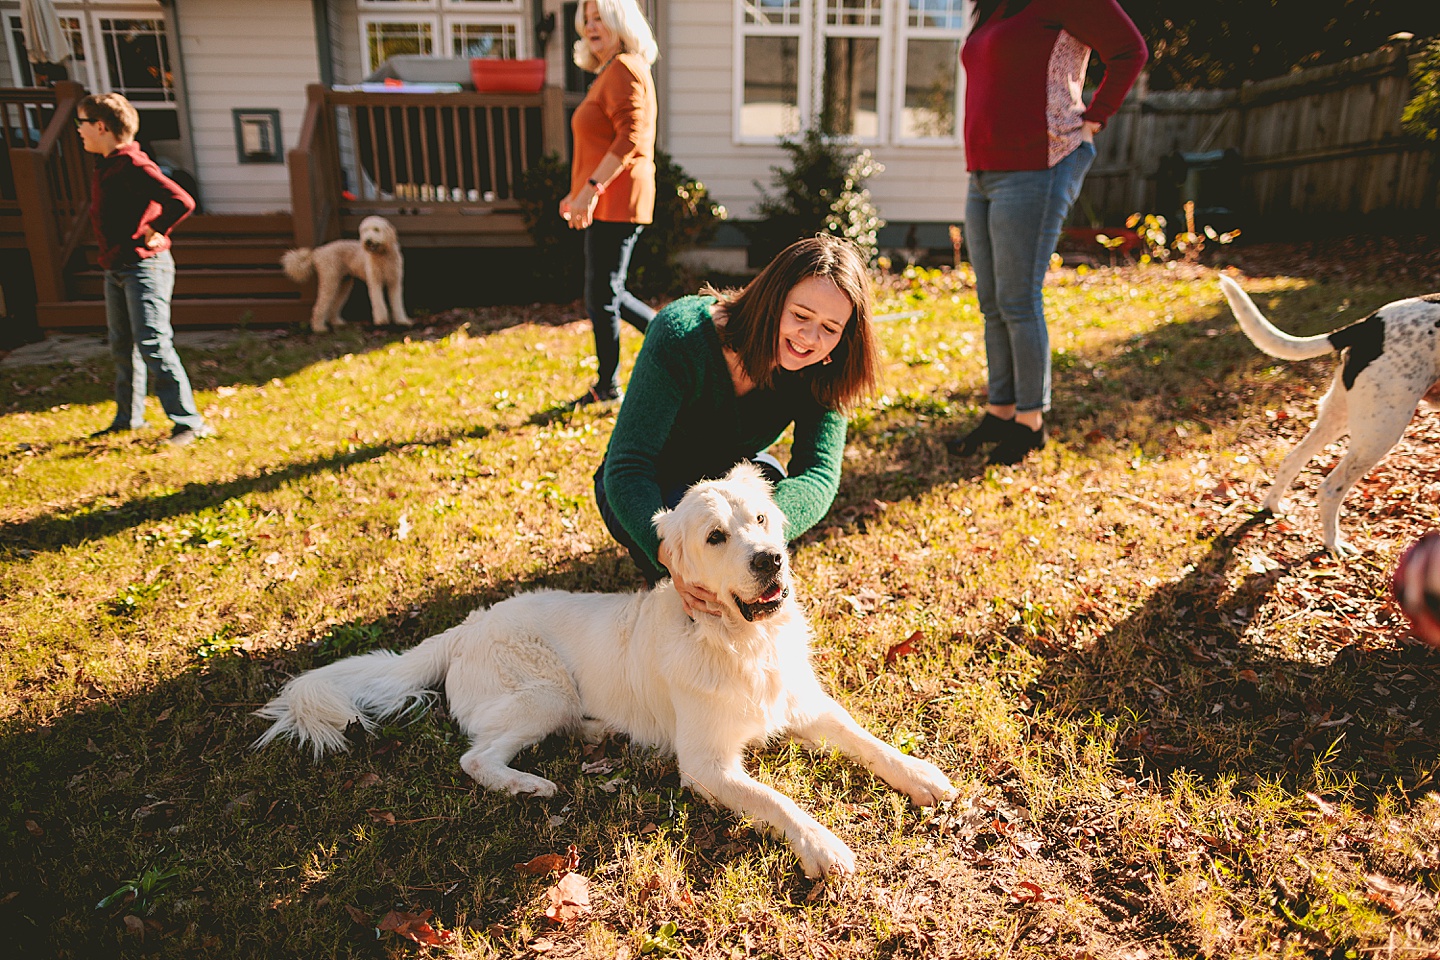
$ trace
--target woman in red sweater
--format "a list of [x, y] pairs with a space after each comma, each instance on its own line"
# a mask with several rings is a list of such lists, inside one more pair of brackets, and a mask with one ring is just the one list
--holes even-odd
[[[1042, 303], [1043, 280], [1062, 225], [1095, 156], [1094, 136], [1117, 110], [1145, 64], [1149, 52], [1138, 30], [1115, 0], [976, 0], [973, 18], [961, 55], [966, 74], [964, 137], [970, 179], [966, 211], [966, 237], [985, 326], [989, 409], [977, 427], [946, 444], [953, 453], [968, 455], [993, 442], [989, 463], [1014, 464], [1045, 444], [1043, 416], [1050, 406], [1050, 350]], [[1092, 50], [1100, 57], [1106, 71], [1088, 107], [1080, 96]]]
[[652, 220], [655, 198], [655, 139], [658, 108], [650, 66], [658, 56], [658, 46], [636, 0], [587, 0], [577, 8], [576, 27], [581, 36], [574, 48], [574, 63], [598, 75], [572, 117], [573, 151], [570, 192], [560, 203], [560, 213], [573, 229], [585, 230], [585, 305], [594, 329], [598, 367], [597, 382], [574, 406], [613, 400], [619, 396], [618, 369], [621, 319], [627, 321], [644, 333], [655, 311], [626, 289], [629, 261], [642, 228]]

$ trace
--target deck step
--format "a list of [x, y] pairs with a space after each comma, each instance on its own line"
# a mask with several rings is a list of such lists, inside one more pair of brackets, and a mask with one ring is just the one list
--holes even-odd
[[[270, 240], [251, 238], [213, 238], [180, 236], [172, 251], [178, 270], [182, 271], [189, 267], [243, 267], [278, 266], [280, 255], [293, 245], [293, 240]], [[94, 246], [88, 244], [80, 250], [85, 266], [91, 269], [98, 268], [98, 252]]]
[[[296, 299], [216, 298], [212, 299], [177, 299], [172, 302], [172, 326], [176, 328], [226, 328], [239, 326], [276, 327], [308, 323], [311, 307], [308, 302]], [[106, 325], [104, 303], [98, 300], [74, 300], [61, 302], [38, 303], [36, 310], [39, 326], [45, 330], [80, 329], [104, 329]]]
[[[302, 288], [293, 282], [276, 268], [267, 269], [250, 267], [230, 268], [232, 269], [188, 267], [177, 268], [174, 297], [178, 299], [194, 297], [270, 297], [299, 299], [302, 295]], [[75, 275], [71, 284], [71, 291], [77, 300], [103, 299], [103, 272], [94, 270]]]

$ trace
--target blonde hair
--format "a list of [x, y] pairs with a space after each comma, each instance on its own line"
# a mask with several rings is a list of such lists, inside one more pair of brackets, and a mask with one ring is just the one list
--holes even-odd
[[90, 95], [82, 99], [77, 108], [91, 119], [103, 121], [114, 136], [122, 143], [133, 140], [139, 129], [139, 116], [137, 111], [128, 99], [120, 94], [112, 92]]
[[[648, 64], [653, 64], [658, 57], [658, 46], [650, 26], [640, 8], [637, 0], [588, 0], [596, 4], [599, 17], [606, 26], [615, 32], [620, 42], [620, 51], [638, 55]], [[575, 26], [580, 36], [573, 47], [573, 60], [576, 65], [589, 72], [597, 72], [603, 65], [589, 48], [584, 38], [585, 10], [587, 0], [583, 0], [576, 7]]]

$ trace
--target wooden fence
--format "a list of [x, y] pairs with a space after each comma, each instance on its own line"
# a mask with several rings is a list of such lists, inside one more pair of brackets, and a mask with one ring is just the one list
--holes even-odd
[[[1148, 92], [1140, 83], [1097, 141], [1099, 153], [1072, 216], [1072, 224], [1115, 225], [1137, 210], [1172, 216], [1185, 199], [1194, 199], [1208, 219], [1279, 232], [1288, 224], [1334, 221], [1350, 223], [1366, 218], [1420, 219], [1440, 211], [1436, 188], [1440, 155], [1401, 131], [1400, 114], [1410, 97], [1409, 64], [1420, 44], [1397, 42], [1367, 55], [1226, 91]], [[1194, 159], [1193, 155], [1211, 153], [1207, 162]], [[1192, 154], [1187, 163], [1178, 154]]]

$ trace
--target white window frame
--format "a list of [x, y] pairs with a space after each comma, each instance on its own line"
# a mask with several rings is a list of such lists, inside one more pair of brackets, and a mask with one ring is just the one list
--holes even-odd
[[743, 130], [745, 43], [746, 37], [794, 37], [798, 40], [797, 129], [786, 136], [797, 135], [806, 128], [812, 95], [811, 45], [805, 39], [813, 30], [814, 3], [810, 0], [802, 0], [800, 7], [800, 22], [796, 24], [768, 24], [747, 23], [745, 11], [749, 0], [734, 0], [735, 41], [733, 46], [732, 137], [737, 144], [772, 145], [778, 143], [781, 137], [748, 135]]
[[[824, 61], [826, 38], [839, 36], [878, 37], [877, 133], [870, 137], [836, 136], [858, 145], [951, 148], [960, 145], [964, 79], [956, 57], [954, 134], [946, 137], [905, 137], [902, 132], [908, 40], [946, 40], [962, 42], [969, 26], [969, 3], [961, 3], [961, 27], [910, 26], [908, 0], [883, 0], [880, 26], [827, 24], [827, 0], [801, 0], [799, 23], [769, 25], [746, 22], [747, 0], [733, 0], [732, 111], [732, 142], [738, 145], [773, 146], [786, 136], [795, 136], [817, 123], [822, 111]], [[743, 130], [745, 38], [756, 36], [784, 36], [798, 39], [797, 129], [788, 135], [772, 136], [749, 135]]]
[[[178, 71], [178, 46], [169, 31], [165, 11], [157, 1], [149, 4], [135, 0], [85, 0], [67, 3], [62, 0], [54, 5], [61, 20], [77, 19], [84, 46], [85, 61], [70, 61], [73, 78], [92, 92], [112, 92], [116, 91], [115, 78], [110, 76], [104, 50], [101, 20], [127, 19], [159, 21], [164, 36], [171, 70]], [[18, 86], [22, 80], [19, 60], [25, 55], [14, 41], [10, 20], [19, 17], [19, 5], [6, 3], [0, 11], [3, 18], [6, 48], [10, 59], [12, 82]], [[169, 88], [167, 100], [131, 100], [138, 111], [177, 109], [179, 79]]]
[[874, 135], [866, 136], [847, 134], [835, 134], [836, 138], [863, 145], [879, 145], [886, 140], [888, 104], [891, 98], [891, 44], [887, 43], [886, 32], [890, 14], [895, 5], [895, 0], [885, 0], [881, 6], [881, 22], [877, 25], [828, 24], [828, 5], [831, 0], [816, 0], [816, 10], [811, 82], [813, 95], [810, 112], [811, 122], [817, 122], [823, 113], [824, 81], [826, 41], [832, 37], [849, 37], [875, 39], [877, 48], [876, 127]]
[[451, 26], [462, 25], [499, 26], [513, 28], [516, 39], [516, 58], [525, 58], [528, 54], [528, 41], [523, 12], [523, 0], [358, 0], [359, 26], [363, 72], [367, 76], [381, 65], [370, 61], [369, 26], [374, 23], [429, 26], [432, 38], [431, 58], [452, 59], [453, 39]]
[[[900, 13], [896, 25], [894, 83], [891, 140], [895, 145], [950, 147], [958, 146], [962, 139], [961, 121], [964, 95], [964, 76], [959, 64], [958, 44], [962, 44], [970, 26], [971, 4], [966, 0], [961, 0], [960, 9], [962, 21], [959, 27], [911, 26], [907, 3], [899, 1]], [[908, 44], [909, 40], [932, 40], [955, 41], [957, 45], [955, 92], [954, 133], [947, 137], [905, 137], [903, 130], [907, 70], [908, 66]]]

